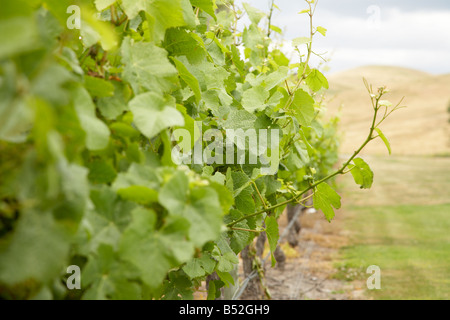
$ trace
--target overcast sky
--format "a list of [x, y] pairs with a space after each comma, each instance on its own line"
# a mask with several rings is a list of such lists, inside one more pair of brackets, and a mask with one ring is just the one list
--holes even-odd
[[[317, 36], [314, 46], [316, 53], [328, 52], [331, 59], [329, 64], [330, 72], [334, 72], [365, 65], [386, 65], [401, 66], [420, 70], [435, 74], [450, 73], [450, 0], [444, 0], [319, 0], [315, 18], [315, 25], [324, 27], [328, 29], [327, 37]], [[307, 15], [296, 14], [307, 7], [304, 0], [276, 0], [276, 4], [280, 7], [281, 11], [276, 10], [272, 23], [282, 28], [285, 32], [285, 37], [290, 40], [300, 36], [308, 36], [308, 28]], [[243, 0], [253, 6], [268, 11], [270, 0]], [[287, 46], [286, 51], [291, 51]]]

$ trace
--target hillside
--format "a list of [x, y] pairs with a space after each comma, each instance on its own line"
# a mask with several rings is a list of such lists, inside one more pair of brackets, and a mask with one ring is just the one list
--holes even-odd
[[[387, 97], [394, 105], [405, 95], [405, 99], [402, 104], [408, 107], [398, 111], [382, 125], [384, 133], [390, 140], [394, 154], [401, 155], [427, 155], [446, 154], [450, 153], [450, 126], [447, 108], [450, 101], [450, 74], [434, 76], [420, 71], [398, 67], [378, 66], [367, 66], [329, 75], [330, 89], [328, 96], [328, 106], [331, 114], [341, 113], [341, 131], [343, 132], [342, 153], [351, 153], [358, 144], [367, 134], [372, 114], [370, 100], [362, 80], [363, 76], [376, 87], [386, 85], [391, 91]], [[381, 141], [375, 141], [365, 149], [365, 154], [385, 154], [386, 150]]]

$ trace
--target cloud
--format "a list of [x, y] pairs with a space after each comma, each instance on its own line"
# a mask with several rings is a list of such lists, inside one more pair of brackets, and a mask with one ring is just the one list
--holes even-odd
[[413, 68], [433, 73], [450, 72], [450, 11], [429, 11], [425, 10], [405, 12], [395, 8], [381, 10], [380, 20], [376, 23], [369, 19], [351, 17], [353, 18], [341, 19], [338, 15], [328, 12], [317, 18], [317, 22], [327, 24], [329, 31], [327, 38], [317, 40], [316, 45], [319, 50], [331, 50], [336, 52], [330, 66], [335, 69], [341, 69], [353, 66], [369, 64], [395, 65]]
[[[350, 1], [333, 1], [321, 0], [316, 11], [315, 25], [321, 25], [329, 30], [326, 38], [318, 35], [314, 45], [316, 52], [326, 52], [333, 53], [330, 65], [332, 72], [364, 65], [394, 65], [417, 69], [437, 74], [450, 72], [450, 5], [448, 1], [436, 1], [430, 0], [425, 3], [421, 1], [376, 1], [377, 6], [370, 7], [371, 1]], [[274, 16], [273, 23], [285, 29], [285, 37], [290, 40], [296, 37], [309, 35], [307, 15], [301, 16], [296, 13], [306, 7], [302, 1], [297, 2], [284, 0], [278, 0], [278, 4], [282, 10]], [[262, 9], [267, 8], [268, 4], [263, 1], [249, 0], [250, 3]], [[289, 44], [285, 44], [285, 51], [292, 52]], [[316, 63], [320, 60], [315, 59], [312, 63]]]

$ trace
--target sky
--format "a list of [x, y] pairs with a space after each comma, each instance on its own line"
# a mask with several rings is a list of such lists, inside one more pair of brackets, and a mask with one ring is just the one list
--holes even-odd
[[[327, 52], [326, 56], [330, 59], [328, 66], [331, 73], [367, 65], [388, 65], [412, 68], [434, 74], [450, 73], [450, 0], [319, 0], [314, 20], [314, 25], [327, 28], [328, 32], [325, 38], [318, 34], [315, 39], [314, 46], [314, 51], [320, 53]], [[308, 15], [298, 15], [300, 10], [307, 9], [307, 5], [304, 0], [276, 0], [275, 2], [281, 11], [275, 10], [273, 24], [280, 27], [284, 30], [286, 39], [291, 40], [297, 37], [308, 36]], [[269, 8], [270, 0], [240, 0], [265, 11]], [[284, 50], [292, 55], [291, 41], [286, 41]], [[315, 59], [311, 63], [318, 63], [320, 59]]]

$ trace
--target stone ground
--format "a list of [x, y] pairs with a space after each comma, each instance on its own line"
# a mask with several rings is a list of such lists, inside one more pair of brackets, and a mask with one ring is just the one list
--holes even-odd
[[[321, 212], [311, 213], [304, 213], [299, 217], [302, 227], [298, 237], [298, 246], [293, 248], [286, 242], [281, 243], [281, 247], [287, 258], [283, 266], [279, 265], [271, 269], [269, 258], [265, 264], [265, 284], [269, 291], [273, 300], [354, 300], [369, 299], [365, 294], [365, 283], [357, 280], [347, 281], [341, 280], [343, 276], [336, 278], [339, 270], [335, 263], [339, 261], [339, 249], [347, 245], [349, 241], [349, 236], [342, 227], [343, 219], [343, 212], [341, 211], [332, 223], [328, 223]], [[206, 299], [206, 291], [205, 284], [197, 291], [194, 298], [201, 300]], [[288, 223], [285, 213], [279, 220], [281, 235]], [[240, 282], [244, 281], [242, 264], [239, 269]], [[266, 241], [266, 250], [262, 256], [267, 257], [268, 246]]]
[[[334, 263], [338, 260], [339, 249], [348, 243], [348, 238], [340, 226], [342, 222], [338, 217], [331, 224], [326, 221], [321, 213], [303, 214], [300, 218], [302, 229], [298, 237], [300, 246], [292, 248], [285, 242], [281, 246], [287, 257], [285, 265], [272, 268], [266, 262], [266, 283], [273, 300], [333, 300], [366, 299], [364, 295], [364, 283], [357, 281], [350, 282], [337, 279], [333, 276], [339, 271]], [[287, 225], [286, 217], [281, 217], [280, 222], [280, 227]]]

